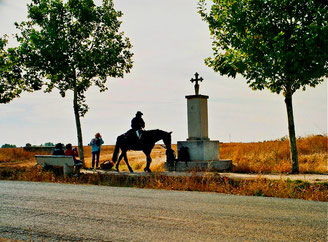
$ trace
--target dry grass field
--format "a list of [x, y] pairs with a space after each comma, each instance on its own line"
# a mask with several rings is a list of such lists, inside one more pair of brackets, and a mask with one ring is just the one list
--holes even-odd
[[[164, 163], [166, 159], [165, 153], [165, 149], [160, 146], [161, 145], [156, 145], [153, 150], [151, 155], [152, 159], [152, 163], [150, 168], [155, 171], [164, 171]], [[137, 171], [139, 170], [143, 170], [146, 164], [146, 157], [142, 151], [128, 151], [128, 156], [129, 164], [131, 165], [133, 169]], [[102, 148], [100, 158], [100, 162], [107, 160], [112, 160], [113, 150], [114, 150], [114, 146], [102, 146]], [[87, 146], [84, 151], [85, 153], [85, 166], [87, 167], [91, 167], [92, 158], [91, 155], [91, 147]], [[120, 170], [124, 171], [128, 171], [128, 169], [124, 161], [120, 161]], [[176, 145], [173, 145], [173, 147], [176, 151]]]
[[[291, 170], [289, 145], [289, 141], [285, 138], [280, 140], [254, 143], [234, 143], [222, 144], [220, 148], [220, 157], [224, 159], [232, 159], [234, 166], [233, 171], [237, 172], [264, 173], [289, 173]], [[328, 148], [328, 135], [314, 135], [297, 139], [297, 145], [298, 149], [300, 173], [327, 173]]]
[[[233, 172], [254, 173], [289, 173], [291, 170], [289, 151], [289, 144], [287, 139], [253, 143], [224, 143], [220, 145], [220, 159], [232, 159], [234, 167]], [[299, 164], [301, 173], [327, 173], [328, 147], [328, 136], [318, 135], [298, 138], [297, 142], [299, 155]], [[25, 166], [30, 167], [35, 165], [35, 160], [34, 155], [39, 154], [47, 154], [44, 152], [28, 152], [21, 148], [6, 148], [0, 150], [0, 167], [20, 167]], [[164, 171], [165, 149], [158, 145], [156, 145], [151, 155], [152, 159], [151, 169], [154, 171]], [[146, 158], [142, 151], [128, 151], [128, 157], [129, 161], [134, 170], [143, 170], [146, 163]], [[113, 152], [114, 146], [102, 146], [100, 161], [111, 160]], [[91, 146], [86, 146], [84, 150], [85, 154], [85, 167], [91, 167]], [[121, 163], [121, 170], [128, 170], [123, 160]], [[176, 152], [176, 145], [173, 146]]]

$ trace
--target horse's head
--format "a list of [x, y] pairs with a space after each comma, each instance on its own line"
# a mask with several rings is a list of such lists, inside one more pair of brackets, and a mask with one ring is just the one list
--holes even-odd
[[165, 145], [166, 149], [169, 149], [167, 150], [171, 149], [171, 136], [172, 132], [165, 132], [164, 130], [165, 134], [163, 138], [163, 141]]
[[176, 161], [176, 157], [175, 152], [171, 147], [171, 136], [172, 132], [165, 132], [165, 137], [164, 135], [163, 141], [165, 145], [166, 151], [166, 161], [169, 166], [174, 166], [174, 162]]
[[174, 166], [174, 162], [176, 161], [176, 157], [175, 152], [174, 150], [170, 148], [171, 149], [167, 149], [166, 152], [166, 161], [169, 166]]

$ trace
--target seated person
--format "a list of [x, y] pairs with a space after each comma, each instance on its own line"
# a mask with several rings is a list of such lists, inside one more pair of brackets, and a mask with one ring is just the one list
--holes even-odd
[[77, 165], [82, 165], [82, 162], [79, 160], [75, 158], [79, 156], [78, 152], [76, 148], [73, 149], [71, 144], [70, 143], [66, 145], [66, 150], [64, 154], [67, 156], [72, 156], [74, 160], [74, 163]]
[[59, 143], [57, 143], [55, 147], [55, 149], [52, 154], [53, 155], [65, 155], [65, 153], [63, 149], [63, 144]]

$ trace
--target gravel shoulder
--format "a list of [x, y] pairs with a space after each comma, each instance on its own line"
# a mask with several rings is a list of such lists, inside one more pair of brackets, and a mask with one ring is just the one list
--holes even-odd
[[[304, 181], [312, 183], [317, 182], [328, 182], [328, 174], [251, 174], [241, 173], [219, 172], [199, 172], [195, 173], [187, 172], [155, 172], [151, 174], [160, 174], [170, 176], [191, 176], [196, 174], [198, 176], [214, 176], [212, 175], [226, 177], [234, 179], [245, 179], [249, 180], [254, 179], [260, 179], [262, 178], [274, 180], [288, 180], [288, 179], [293, 181], [298, 180]], [[104, 174], [121, 175], [138, 176], [142, 176], [149, 175], [149, 173], [142, 172], [136, 171], [134, 173], [126, 172], [117, 172], [113, 170], [105, 171], [107, 170], [92, 170], [82, 169], [81, 171], [82, 173], [91, 174], [100, 173]]]

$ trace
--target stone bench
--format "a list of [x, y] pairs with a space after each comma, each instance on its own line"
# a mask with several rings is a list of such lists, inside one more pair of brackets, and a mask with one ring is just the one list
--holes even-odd
[[41, 165], [44, 170], [46, 167], [55, 166], [61, 166], [63, 167], [64, 175], [66, 176], [72, 174], [74, 170], [74, 167], [80, 167], [80, 165], [76, 165], [72, 156], [58, 155], [35, 155], [37, 165]]

